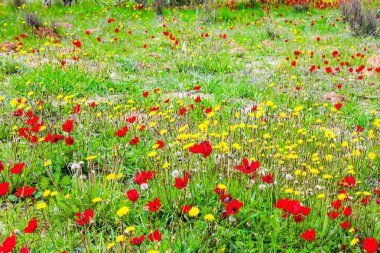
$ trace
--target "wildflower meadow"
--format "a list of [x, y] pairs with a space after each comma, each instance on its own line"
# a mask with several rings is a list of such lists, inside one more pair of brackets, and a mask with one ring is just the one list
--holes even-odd
[[100, 0], [0, 0], [0, 253], [143, 252], [152, 253], [201, 252], [380, 253], [380, 3], [375, 0], [253, 0], [249, 1], [185, 0], [124, 1]]

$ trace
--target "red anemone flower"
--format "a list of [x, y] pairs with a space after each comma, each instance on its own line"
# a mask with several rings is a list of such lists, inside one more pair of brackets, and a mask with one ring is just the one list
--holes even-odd
[[237, 214], [242, 206], [243, 206], [243, 203], [236, 199], [233, 199], [231, 202], [226, 204], [226, 207], [227, 215], [230, 215]]
[[346, 221], [345, 221], [339, 225], [344, 229], [346, 229], [350, 228], [351, 224], [350, 222]]
[[149, 238], [151, 242], [161, 241], [162, 235], [162, 233], [157, 230], [154, 231], [154, 232], [148, 235]]
[[245, 174], [249, 174], [255, 172], [260, 166], [260, 162], [258, 161], [252, 161], [252, 163], [250, 164], [248, 159], [244, 158], [243, 159], [243, 165], [240, 165], [236, 167], [236, 169], [241, 171]]
[[0, 197], [5, 195], [9, 191], [9, 187], [10, 183], [8, 182], [2, 182], [4, 183], [0, 183]]
[[327, 216], [332, 219], [336, 219], [339, 215], [339, 213], [337, 212], [329, 212], [328, 211]]
[[83, 212], [84, 213], [77, 212], [76, 215], [79, 218], [74, 220], [78, 225], [83, 226], [88, 223], [89, 223], [92, 218], [93, 220], [94, 215], [94, 211], [89, 209], [88, 209]]
[[212, 147], [209, 141], [203, 141], [199, 144], [194, 144], [191, 148], [190, 146], [189, 150], [191, 153], [195, 153], [202, 154], [202, 155], [204, 158], [210, 156], [212, 152]]
[[22, 164], [15, 164], [10, 170], [11, 173], [14, 174], [20, 174], [22, 171], [25, 165], [25, 163], [20, 163]]
[[153, 201], [149, 202], [148, 203], [146, 206], [151, 212], [155, 212], [161, 207], [161, 203], [159, 199], [157, 198], [156, 197]]
[[133, 202], [136, 202], [139, 198], [139, 194], [137, 190], [136, 189], [135, 187], [134, 189], [127, 191], [126, 196], [127, 194], [128, 199]]
[[33, 233], [36, 229], [38, 225], [38, 222], [36, 218], [34, 218], [28, 223], [27, 227], [24, 228], [24, 233], [29, 234], [29, 233]]
[[338, 199], [339, 200], [333, 201], [331, 202], [331, 206], [336, 210], [340, 209], [342, 202], [342, 201]]
[[73, 114], [79, 114], [80, 112], [81, 104], [76, 104], [78, 105], [73, 106]]
[[303, 233], [302, 234], [302, 238], [308, 241], [314, 241], [315, 239], [316, 233], [315, 229], [310, 230], [306, 229], [307, 230]]
[[352, 212], [352, 208], [349, 206], [347, 207], [342, 209], [342, 214], [347, 217], [350, 216]]
[[74, 138], [72, 136], [68, 136], [65, 140], [66, 145], [69, 146], [73, 145], [74, 143]]
[[30, 253], [30, 251], [28, 247], [26, 246], [22, 247], [24, 248], [20, 248], [20, 253]]
[[135, 137], [133, 138], [129, 141], [130, 146], [131, 145], [135, 145], [139, 143], [139, 137]]
[[122, 129], [118, 130], [114, 133], [114, 135], [120, 137], [124, 137], [128, 131], [128, 127], [126, 126], [125, 125]]
[[267, 174], [269, 175], [266, 175], [262, 177], [262, 181], [268, 184], [269, 184], [273, 183], [274, 179], [272, 174]]
[[36, 188], [27, 186], [22, 187], [18, 188], [15, 194], [15, 196], [16, 196], [20, 198], [21, 197], [26, 197], [24, 198], [31, 196], [36, 190]]
[[182, 178], [176, 178], [175, 181], [176, 181], [174, 185], [177, 189], [182, 189], [186, 187], [188, 183], [188, 178], [189, 177], [185, 176]]
[[164, 142], [161, 140], [159, 140], [155, 143], [158, 145], [157, 149], [160, 149], [164, 147]]
[[136, 116], [132, 116], [132, 117], [126, 119], [126, 122], [130, 123], [134, 123], [136, 119]]
[[363, 249], [368, 253], [376, 253], [379, 247], [378, 243], [375, 238], [365, 238], [363, 242]]
[[146, 237], [143, 235], [144, 236], [136, 237], [130, 240], [130, 242], [131, 244], [139, 246], [145, 239]]
[[65, 120], [67, 121], [63, 124], [62, 125], [62, 130], [65, 132], [69, 133], [73, 130], [73, 126], [74, 120]]
[[189, 205], [184, 205], [181, 209], [183, 213], [188, 213], [191, 208], [191, 206]]
[[0, 252], [3, 253], [11, 253], [16, 245], [16, 236], [13, 232], [12, 235], [8, 237], [6, 237], [2, 244], [1, 246], [0, 244]]

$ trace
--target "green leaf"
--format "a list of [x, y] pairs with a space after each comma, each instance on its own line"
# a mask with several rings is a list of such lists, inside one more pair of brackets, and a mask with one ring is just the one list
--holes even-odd
[[36, 200], [37, 198], [41, 197], [44, 191], [38, 191], [35, 195]]
[[49, 178], [45, 177], [42, 177], [41, 180], [40, 184], [40, 188], [43, 190], [47, 189], [48, 185], [49, 187], [50, 182]]
[[18, 202], [19, 200], [19, 198], [13, 195], [9, 195], [8, 198], [9, 198], [11, 202]]
[[67, 186], [71, 184], [71, 177], [68, 175], [64, 176], [60, 181], [60, 185], [63, 186]]

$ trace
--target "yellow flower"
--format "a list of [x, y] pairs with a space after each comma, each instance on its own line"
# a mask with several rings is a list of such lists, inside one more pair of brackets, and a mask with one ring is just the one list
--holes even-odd
[[17, 99], [12, 99], [12, 101], [10, 103], [11, 106], [13, 107], [17, 105], [18, 103]]
[[328, 155], [327, 154], [325, 158], [326, 160], [327, 161], [332, 161], [333, 157], [333, 155], [329, 154]]
[[106, 247], [108, 248], [106, 249], [112, 249], [110, 248], [114, 247], [115, 243], [108, 243]]
[[213, 117], [215, 114], [214, 112], [211, 112], [207, 114], [207, 118]]
[[52, 191], [50, 195], [53, 197], [58, 195], [58, 192], [57, 191], [53, 191], [53, 193]]
[[43, 202], [41, 202], [37, 204], [36, 207], [37, 210], [43, 209], [47, 207], [47, 205]]
[[267, 133], [266, 132], [263, 136], [264, 139], [266, 139], [270, 138], [270, 135]]
[[49, 161], [45, 161], [43, 165], [46, 166], [48, 166], [52, 164], [51, 160], [47, 160]]
[[148, 153], [149, 158], [150, 157], [154, 157], [157, 153], [156, 151], [150, 151], [152, 152]]
[[169, 167], [170, 165], [170, 163], [166, 163], [164, 164], [163, 165], [164, 170], [165, 169]]
[[43, 194], [43, 197], [46, 197], [50, 195], [51, 191], [49, 190], [45, 190]]
[[338, 197], [339, 200], [343, 200], [347, 198], [347, 195], [343, 193], [341, 194], [339, 194]]
[[205, 215], [204, 219], [207, 221], [214, 221], [215, 219], [214, 215], [210, 214], [206, 214], [208, 215]]
[[117, 243], [125, 241], [124, 240], [124, 235], [119, 235], [116, 239], [116, 241]]
[[197, 216], [200, 212], [199, 208], [195, 207], [193, 207], [188, 211], [190, 212], [188, 212], [191, 217], [193, 217]]
[[149, 250], [148, 253], [159, 253], [159, 251], [157, 250]]
[[351, 246], [356, 245], [359, 241], [359, 239], [357, 238], [355, 238], [351, 240], [350, 244]]
[[97, 197], [93, 199], [92, 200], [93, 203], [97, 203], [103, 200], [99, 197]]
[[293, 193], [293, 189], [289, 188], [291, 189], [287, 189], [286, 188], [285, 193]]
[[315, 169], [310, 169], [310, 172], [315, 175], [319, 174], [319, 170]]
[[92, 160], [98, 157], [96, 156], [89, 156], [85, 159], [88, 161], [88, 160]]
[[222, 190], [224, 189], [228, 189], [227, 188], [224, 184], [218, 184], [218, 186], [217, 187]]
[[189, 127], [188, 124], [184, 125], [183, 127], [179, 128], [178, 132], [183, 132], [184, 131]]
[[325, 198], [325, 194], [321, 193], [323, 194], [318, 194], [317, 198], [320, 199]]
[[376, 157], [375, 153], [371, 152], [369, 154], [368, 152], [368, 157], [370, 160], [374, 160]]
[[352, 153], [353, 156], [360, 156], [361, 154], [362, 153], [358, 150], [354, 150]]
[[125, 229], [125, 230], [127, 233], [131, 232], [135, 230], [135, 227], [134, 226], [130, 226]]
[[121, 217], [128, 213], [130, 209], [128, 207], [124, 206], [122, 207], [117, 211], [117, 215], [120, 217]]
[[105, 178], [108, 180], [112, 180], [116, 178], [116, 175], [114, 174], [110, 174]]

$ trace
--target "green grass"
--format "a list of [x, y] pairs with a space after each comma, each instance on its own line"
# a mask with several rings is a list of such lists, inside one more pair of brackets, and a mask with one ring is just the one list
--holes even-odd
[[[16, 250], [27, 245], [32, 252], [106, 252], [255, 252], [339, 252], [345, 244], [348, 252], [364, 252], [364, 238], [380, 239], [379, 198], [374, 191], [380, 187], [378, 168], [380, 164], [379, 119], [380, 75], [374, 65], [371, 74], [356, 73], [356, 69], [363, 65], [369, 69], [368, 59], [379, 52], [379, 45], [375, 38], [353, 37], [337, 9], [298, 11], [284, 5], [271, 6], [267, 13], [265, 4], [252, 9], [239, 2], [237, 10], [223, 6], [207, 14], [202, 6], [187, 10], [165, 9], [163, 19], [156, 19], [153, 9], [133, 10], [133, 2], [127, 2], [125, 7], [104, 7], [88, 0], [67, 8], [59, 4], [43, 8], [40, 2], [32, 2], [16, 11], [8, 2], [0, 5], [0, 42], [23, 42], [16, 52], [0, 52], [0, 158], [5, 168], [0, 176], [1, 182], [10, 182], [10, 190], [0, 198], [0, 244], [13, 232], [18, 230]], [[281, 218], [282, 212], [273, 205], [283, 198], [296, 199], [312, 210], [302, 223], [294, 223], [293, 217]], [[45, 26], [60, 25], [55, 29], [63, 39], [41, 38], [23, 22], [25, 13], [37, 13]], [[226, 207], [213, 191], [216, 186], [226, 187], [227, 193], [244, 204], [238, 213], [224, 219], [222, 214]], [[341, 214], [335, 221], [326, 216], [332, 211], [331, 202], [341, 198], [342, 188], [351, 197], [342, 201], [344, 207], [351, 206], [354, 212], [349, 218]], [[242, 158], [261, 161], [256, 180], [235, 168], [242, 163]], [[20, 135], [21, 128], [32, 128], [33, 124], [26, 124], [30, 110], [45, 127], [29, 133], [37, 139], [36, 143]], [[189, 147], [206, 140], [211, 143], [213, 150], [209, 158], [189, 152]], [[147, 237], [140, 247], [130, 244], [132, 238], [150, 234], [157, 229], [162, 233], [162, 242], [153, 244]], [[75, 223], [75, 213], [94, 209], [95, 217], [83, 227]], [[143, 171], [156, 171], [145, 190], [136, 183], [135, 176]], [[181, 190], [174, 188], [176, 169], [182, 179], [186, 172], [191, 173], [187, 187]], [[36, 187], [33, 198], [17, 198], [14, 193], [22, 186]], [[334, 108], [341, 101], [329, 102], [324, 99], [327, 92], [334, 92], [343, 98], [341, 110]], [[159, 197], [162, 207], [156, 212], [146, 211], [145, 204]], [[303, 240], [300, 234], [313, 227], [318, 234], [313, 242]], [[22, 231], [34, 216], [38, 221], [37, 230], [29, 235]], [[136, 203], [130, 202], [124, 193], [134, 188], [138, 190], [140, 197]], [[355, 186], [351, 188], [337, 185], [347, 176], [355, 176]], [[184, 214], [181, 209], [184, 204], [199, 209], [200, 215]], [[62, 131], [62, 125], [69, 119], [74, 119], [74, 130], [69, 133]], [[26, 165], [21, 174], [12, 174], [9, 169], [23, 161]], [[63, 135], [63, 140], [54, 143], [45, 141], [49, 134]], [[131, 210], [120, 218], [116, 212], [125, 205]], [[261, 176], [272, 174], [275, 182], [265, 184]], [[124, 138], [114, 134], [125, 126], [129, 126]], [[350, 221], [350, 229], [345, 230], [339, 225], [344, 221]], [[340, 62], [348, 62], [353, 69], [351, 74]], [[73, 136], [74, 145], [65, 145], [65, 139]], [[300, 52], [296, 66], [290, 65], [295, 59], [295, 50]], [[81, 103], [80, 114], [73, 113], [73, 107]], [[73, 46], [73, 40], [81, 40], [81, 49]], [[133, 137], [139, 137], [139, 144], [129, 144]], [[161, 150], [155, 146], [158, 140], [165, 142]], [[366, 206], [361, 202], [368, 194], [371, 198]], [[125, 122], [131, 116], [138, 117], [135, 123]], [[313, 65], [321, 67], [312, 73], [308, 70]], [[211, 213], [216, 220], [209, 221], [204, 218]], [[326, 74], [326, 66], [332, 67], [333, 74]], [[14, 116], [18, 109], [23, 110], [23, 116]], [[62, 23], [72, 24], [71, 28], [62, 27]], [[200, 91], [194, 91], [194, 86], [201, 86]], [[202, 99], [199, 103], [194, 100], [198, 95]], [[340, 56], [331, 56], [336, 49]], [[141, 95], [148, 90], [148, 98]], [[133, 225], [134, 231], [125, 231]], [[354, 243], [357, 236], [362, 241]], [[46, 207], [38, 208], [44, 202]]]

